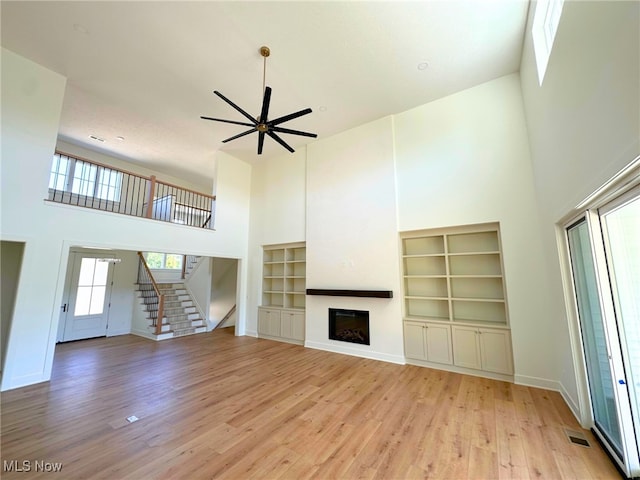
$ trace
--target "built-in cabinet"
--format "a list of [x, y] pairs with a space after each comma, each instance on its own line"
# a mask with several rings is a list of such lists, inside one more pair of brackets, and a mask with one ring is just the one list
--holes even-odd
[[263, 276], [262, 305], [258, 310], [258, 333], [260, 337], [286, 341], [293, 343], [303, 344], [305, 336], [306, 265], [306, 247], [303, 242], [294, 244], [263, 246]]
[[503, 329], [496, 329], [461, 326], [452, 326], [452, 335], [453, 349], [455, 353], [455, 359], [454, 363], [456, 366], [509, 375], [513, 374], [510, 331]]
[[513, 375], [513, 365], [507, 303], [503, 273], [501, 247], [498, 223], [427, 231], [405, 232], [401, 235], [402, 257], [403, 308], [405, 356], [408, 362], [429, 366], [448, 366], [507, 376]]
[[280, 309], [274, 309], [266, 307], [259, 307], [258, 312], [258, 333], [261, 338], [267, 338], [302, 344], [304, 343], [305, 327], [305, 316], [304, 312]]

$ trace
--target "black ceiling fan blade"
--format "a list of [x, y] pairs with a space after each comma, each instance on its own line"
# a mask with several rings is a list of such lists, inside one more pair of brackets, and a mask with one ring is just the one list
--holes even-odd
[[264, 141], [265, 136], [265, 132], [259, 132], [258, 143], [257, 154], [260, 155], [262, 154]]
[[199, 117], [202, 119], [227, 123], [246, 126], [253, 126], [253, 124], [250, 124], [245, 122], [241, 122], [223, 119], [214, 118], [210, 117], [203, 116]]
[[271, 88], [267, 86], [265, 89], [261, 113], [259, 120], [259, 123], [264, 123], [267, 121], [267, 117], [270, 103], [271, 92]]
[[299, 117], [307, 114], [312, 113], [311, 107], [282, 117], [277, 118], [266, 123], [269, 127], [273, 126]]
[[285, 142], [275, 133], [272, 131], [267, 131], [266, 133], [273, 139], [281, 145], [290, 152], [293, 153], [296, 151]]
[[214, 91], [214, 93], [239, 112], [247, 118], [252, 122], [251, 125], [257, 125], [258, 123], [256, 119], [254, 118], [241, 108], [231, 101], [218, 91]]
[[234, 136], [224, 140], [222, 140], [222, 143], [225, 143], [230, 141], [236, 139], [254, 132], [258, 130], [255, 128], [253, 128]]
[[309, 137], [317, 138], [317, 134], [313, 133], [306, 132], [288, 129], [282, 127], [274, 126], [269, 128], [271, 129], [269, 130], [274, 131], [280, 133], [292, 134], [297, 135]]

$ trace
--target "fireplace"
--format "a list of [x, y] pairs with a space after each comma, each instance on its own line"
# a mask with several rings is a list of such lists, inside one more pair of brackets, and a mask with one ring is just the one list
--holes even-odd
[[370, 345], [369, 326], [369, 311], [337, 309], [329, 308], [329, 339], [359, 344]]

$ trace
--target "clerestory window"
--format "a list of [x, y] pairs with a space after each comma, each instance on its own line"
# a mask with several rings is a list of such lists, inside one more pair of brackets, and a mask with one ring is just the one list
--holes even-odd
[[532, 28], [533, 43], [538, 74], [539, 84], [542, 85], [548, 63], [559, 24], [564, 2], [564, 0], [538, 0], [537, 3]]

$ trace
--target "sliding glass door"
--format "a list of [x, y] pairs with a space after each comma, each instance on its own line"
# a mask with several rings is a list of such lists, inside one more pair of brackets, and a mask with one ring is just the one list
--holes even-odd
[[583, 345], [595, 425], [607, 438], [618, 455], [622, 458], [622, 445], [615, 392], [614, 376], [612, 370], [609, 342], [604, 322], [602, 306], [587, 220], [583, 218], [567, 230], [576, 298], [581, 329]]
[[586, 211], [584, 216], [566, 228], [575, 294], [593, 416], [594, 430], [628, 476], [640, 476], [638, 441], [640, 418], [640, 193], [636, 189], [596, 210]]

